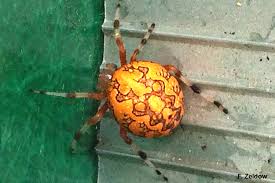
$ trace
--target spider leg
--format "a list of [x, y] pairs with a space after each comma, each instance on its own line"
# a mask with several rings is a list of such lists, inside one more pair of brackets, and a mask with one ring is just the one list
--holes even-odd
[[147, 42], [150, 36], [153, 31], [153, 30], [155, 27], [155, 23], [152, 23], [147, 32], [144, 36], [139, 45], [134, 51], [131, 57], [130, 62], [136, 61], [136, 57], [140, 52], [143, 48], [144, 46]]
[[86, 133], [89, 128], [93, 125], [97, 124], [103, 117], [105, 113], [108, 109], [108, 104], [105, 99], [101, 104], [99, 108], [98, 109], [97, 113], [92, 117], [87, 120], [79, 130], [75, 133], [74, 137], [71, 143], [71, 152], [75, 152], [77, 144], [77, 143], [82, 135]]
[[127, 63], [126, 58], [126, 52], [123, 41], [121, 36], [119, 26], [120, 28], [120, 0], [119, 1], [119, 2], [116, 7], [115, 17], [113, 25], [114, 29], [114, 34], [116, 43], [118, 47], [119, 51], [120, 60], [121, 66], [126, 64]]
[[57, 92], [53, 92], [38, 90], [33, 90], [31, 89], [30, 91], [37, 94], [41, 94], [46, 95], [55, 96], [69, 98], [88, 98], [93, 99], [100, 100], [104, 98], [105, 98], [105, 94], [102, 92], [97, 93], [93, 92], [83, 92], [69, 93]]
[[192, 82], [182, 75], [181, 71], [177, 69], [177, 68], [172, 65], [164, 65], [164, 69], [165, 67], [167, 71], [172, 71], [174, 72], [176, 77], [189, 87], [194, 93], [198, 94], [207, 101], [215, 105], [218, 109], [222, 111], [223, 113], [228, 114], [228, 109], [223, 106], [220, 102], [213, 99], [209, 97], [203, 95], [203, 94], [198, 86], [192, 83]]
[[154, 170], [159, 177], [160, 175], [163, 179], [163, 180], [168, 182], [168, 178], [147, 158], [147, 154], [143, 151], [135, 144], [133, 142], [131, 138], [129, 137], [128, 137], [126, 129], [124, 127], [120, 126], [120, 135], [121, 137], [125, 142], [126, 143], [131, 146], [132, 149], [146, 164], [148, 166]]

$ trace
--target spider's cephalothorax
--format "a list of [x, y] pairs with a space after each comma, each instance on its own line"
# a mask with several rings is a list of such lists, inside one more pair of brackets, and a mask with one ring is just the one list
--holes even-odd
[[131, 63], [124, 65], [115, 71], [113, 74], [110, 85], [108, 89], [108, 97], [109, 103], [117, 122], [130, 132], [136, 135], [146, 137], [159, 137], [168, 135], [172, 130], [178, 126], [184, 113], [183, 96], [183, 92], [176, 78], [167, 71], [164, 67], [159, 64], [147, 61], [135, 61]]
[[[117, 3], [114, 24], [114, 37], [119, 50], [120, 66], [117, 70], [116, 64], [106, 64], [106, 68], [102, 69], [99, 77], [98, 88], [98, 92], [68, 93], [49, 92], [38, 90], [32, 90], [32, 92], [42, 94], [72, 98], [88, 98], [102, 101], [96, 114], [88, 119], [81, 128], [77, 131], [71, 144], [71, 148], [72, 152], [76, 149], [76, 145], [82, 134], [86, 132], [90, 126], [94, 125], [100, 121], [108, 109], [111, 109], [118, 123], [120, 131], [120, 135], [123, 140], [132, 147], [133, 151], [139, 155], [149, 167], [153, 168], [157, 174], [163, 178], [163, 180], [168, 181], [168, 179], [147, 157], [146, 153], [141, 150], [133, 143], [131, 138], [126, 134], [129, 132], [142, 137], [157, 137], [169, 135], [172, 130], [178, 126], [184, 114], [184, 97], [183, 92], [179, 84], [181, 82], [189, 87], [195, 94], [201, 94], [201, 90], [184, 76], [179, 69], [172, 65], [163, 65], [153, 62], [142, 60], [137, 60], [137, 56], [147, 42], [155, 26], [153, 22], [147, 32], [131, 56], [129, 64], [127, 63], [126, 56], [126, 52], [119, 29], [120, 23], [119, 18], [120, 4]], [[221, 103], [211, 98], [200, 95], [207, 101], [213, 104], [226, 114], [229, 112]]]

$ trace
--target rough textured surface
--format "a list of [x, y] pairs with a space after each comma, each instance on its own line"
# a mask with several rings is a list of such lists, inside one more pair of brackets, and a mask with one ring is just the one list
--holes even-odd
[[[186, 0], [159, 1], [145, 0], [138, 1], [130, 0], [124, 0], [121, 4], [121, 30], [127, 50], [128, 59], [151, 22], [156, 22], [156, 29], [138, 59], [155, 60], [164, 64], [172, 64], [176, 66], [201, 88], [205, 95], [214, 96], [228, 108], [230, 115], [226, 116], [219, 111], [213, 106], [208, 104], [198, 96], [193, 94], [187, 88], [185, 98], [186, 114], [183, 119], [184, 130], [179, 129], [171, 136], [158, 139], [145, 139], [134, 137], [136, 141], [154, 162], [159, 164], [165, 173], [175, 182], [228, 182], [237, 181], [237, 174], [268, 174], [268, 182], [275, 181], [275, 109], [275, 66], [274, 62], [275, 54], [274, 9], [274, 1], [233, 1], [225, 1], [206, 0], [202, 1]], [[138, 182], [149, 182], [158, 181], [154, 173], [148, 173], [140, 160], [134, 161], [137, 157], [133, 154], [128, 146], [119, 138], [118, 129], [112, 117], [107, 117], [102, 122], [98, 151], [100, 155], [99, 172], [99, 182], [128, 182], [128, 176]], [[108, 63], [113, 62], [118, 63], [118, 52], [112, 34], [112, 23], [115, 10], [115, 1], [106, 1], [106, 17], [103, 28], [105, 34], [104, 55], [103, 62]], [[190, 180], [184, 178], [188, 173]], [[124, 174], [124, 178], [115, 174]], [[137, 169], [142, 173], [137, 174]], [[143, 167], [138, 167], [135, 163]]]
[[[103, 2], [99, 0], [85, 0], [75, 1], [71, 0], [57, 1], [29, 0], [31, 1], [1, 0], [0, 5], [0, 94], [1, 101], [0, 126], [1, 145], [0, 150], [0, 182], [88, 182], [96, 182], [97, 172], [97, 160], [95, 152], [75, 155], [70, 154], [69, 147], [73, 134], [87, 118], [96, 112], [97, 102], [78, 99], [66, 99], [35, 95], [28, 93], [29, 88], [62, 91], [89, 91], [94, 90], [97, 81], [98, 69], [102, 59], [103, 36], [101, 30], [101, 26], [104, 17], [103, 10]], [[83, 146], [93, 148], [95, 142], [96, 128], [92, 128], [90, 135], [85, 136], [87, 140]]]

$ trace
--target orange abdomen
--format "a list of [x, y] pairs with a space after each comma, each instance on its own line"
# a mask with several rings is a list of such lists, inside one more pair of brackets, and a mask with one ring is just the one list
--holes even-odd
[[166, 69], [159, 64], [147, 61], [135, 61], [130, 64], [124, 65], [116, 70], [113, 74], [111, 83], [108, 89], [108, 96], [109, 104], [118, 123], [127, 129], [132, 133], [139, 136], [148, 137], [157, 137], [169, 135], [171, 131], [178, 126], [184, 114], [184, 99], [183, 92], [176, 78], [168, 73]]

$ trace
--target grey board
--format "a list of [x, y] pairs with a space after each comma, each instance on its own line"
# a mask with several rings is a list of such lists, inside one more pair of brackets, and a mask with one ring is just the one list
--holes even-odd
[[[198, 96], [185, 89], [185, 98], [186, 114], [182, 121], [184, 129], [178, 128], [172, 136], [156, 139], [145, 139], [138, 137], [133, 137], [134, 141], [146, 152], [151, 160], [161, 167], [170, 179], [170, 182], [228, 182], [241, 181], [237, 178], [237, 174], [267, 174], [269, 178], [260, 181], [275, 182], [275, 56], [275, 0], [256, 1], [252, 0], [234, 1], [198, 0], [138, 0], [123, 0], [121, 4], [121, 31], [126, 48], [128, 59], [152, 21], [156, 23], [156, 29], [138, 59], [153, 60], [163, 64], [172, 64], [176, 66], [189, 78], [201, 87], [204, 94], [214, 96], [228, 108], [230, 115], [226, 116]], [[101, 122], [99, 138], [100, 142], [96, 149], [99, 155], [98, 183], [115, 182], [162, 182], [143, 163], [120, 138], [117, 124], [109, 113]], [[104, 36], [104, 56], [103, 65], [107, 63], [119, 63], [117, 48], [115, 44], [112, 29], [116, 1], [106, 0], [105, 5], [106, 18], [103, 26]], [[249, 181], [259, 181], [257, 178]], [[207, 145], [203, 151], [203, 145]]]

